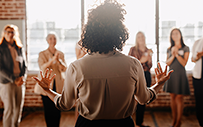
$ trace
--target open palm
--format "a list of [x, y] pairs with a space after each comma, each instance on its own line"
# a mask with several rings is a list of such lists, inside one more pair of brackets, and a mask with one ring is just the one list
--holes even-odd
[[163, 84], [169, 79], [171, 74], [173, 71], [174, 70], [169, 71], [167, 75], [167, 66], [165, 67], [165, 71], [163, 72], [161, 67], [159, 62], [158, 64], [158, 68], [155, 68], [155, 72], [156, 82], [159, 84]]
[[[50, 87], [50, 85], [52, 81], [56, 75], [54, 74], [51, 78], [52, 69], [49, 71], [49, 70], [48, 68], [45, 72], [44, 77], [41, 70], [40, 72], [41, 80], [39, 78], [35, 77], [32, 78], [35, 79], [38, 83], [44, 90], [48, 90]], [[48, 74], [48, 70], [49, 72]]]

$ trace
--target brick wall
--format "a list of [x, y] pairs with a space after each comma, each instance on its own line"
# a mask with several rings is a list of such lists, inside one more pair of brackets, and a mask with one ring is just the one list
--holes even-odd
[[[42, 107], [42, 104], [41, 97], [33, 92], [34, 88], [35, 82], [31, 77], [37, 75], [29, 74], [26, 82], [26, 86], [25, 101], [24, 106], [27, 107]], [[157, 99], [148, 105], [147, 106], [147, 107], [152, 108], [169, 108], [170, 106], [170, 98], [169, 93], [166, 93], [162, 91], [159, 92]], [[189, 96], [185, 96], [184, 99], [185, 107], [193, 107], [195, 106], [194, 91], [192, 84], [192, 75], [190, 74], [188, 74], [188, 78], [190, 86], [191, 95]], [[153, 73], [152, 76], [152, 84], [155, 83], [155, 77]], [[3, 105], [1, 101], [0, 102], [0, 108], [3, 108]]]
[[26, 13], [25, 9], [26, 11], [25, 6], [25, 0], [0, 0], [0, 20], [16, 19], [25, 19], [25, 11]]

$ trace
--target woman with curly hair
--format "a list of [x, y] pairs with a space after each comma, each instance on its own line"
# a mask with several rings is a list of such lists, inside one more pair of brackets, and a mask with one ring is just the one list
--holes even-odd
[[131, 117], [135, 110], [136, 104], [136, 100], [142, 104], [148, 103], [155, 99], [158, 92], [162, 87], [165, 81], [169, 78], [172, 71], [166, 74], [166, 68], [164, 73], [160, 67], [155, 69], [157, 80], [157, 84], [150, 88], [147, 89], [143, 69], [139, 61], [133, 57], [127, 56], [119, 52], [122, 48], [128, 38], [128, 32], [123, 23], [125, 11], [122, 5], [115, 1], [106, 0], [104, 3], [89, 11], [88, 21], [83, 30], [82, 39], [82, 47], [87, 49], [88, 54], [81, 58], [71, 63], [67, 71], [62, 94], [56, 93], [49, 89], [49, 84], [54, 77], [49, 76], [53, 70], [46, 70], [44, 76], [41, 70], [41, 79], [33, 77], [40, 85], [46, 93], [59, 109], [64, 110], [71, 109], [77, 100], [79, 115], [75, 127], [107, 127], [111, 126], [134, 127], [134, 123]]

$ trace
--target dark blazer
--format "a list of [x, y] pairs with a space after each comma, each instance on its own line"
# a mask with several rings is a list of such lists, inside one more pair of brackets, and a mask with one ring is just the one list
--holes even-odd
[[[14, 82], [16, 78], [19, 78], [15, 76], [14, 77], [13, 70], [13, 60], [8, 47], [6, 40], [4, 39], [1, 45], [0, 46], [0, 83], [4, 83], [3, 84], [10, 82], [12, 83]], [[19, 61], [20, 75], [18, 76], [24, 76], [25, 80], [27, 76], [27, 70], [26, 72], [27, 68], [25, 58], [25, 56], [23, 54], [22, 48], [19, 48], [16, 44], [15, 42], [14, 44], [15, 48], [19, 57], [22, 57], [23, 59], [20, 63]]]

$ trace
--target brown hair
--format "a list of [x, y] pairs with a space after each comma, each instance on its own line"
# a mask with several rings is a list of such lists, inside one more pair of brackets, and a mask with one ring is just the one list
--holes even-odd
[[172, 28], [171, 32], [170, 33], [170, 40], [171, 46], [168, 48], [171, 49], [175, 44], [175, 43], [173, 39], [172, 38], [172, 33], [174, 30], [178, 30], [180, 34], [181, 38], [180, 37], [181, 45], [183, 48], [185, 45], [185, 43], [184, 43], [182, 34], [179, 28]]

